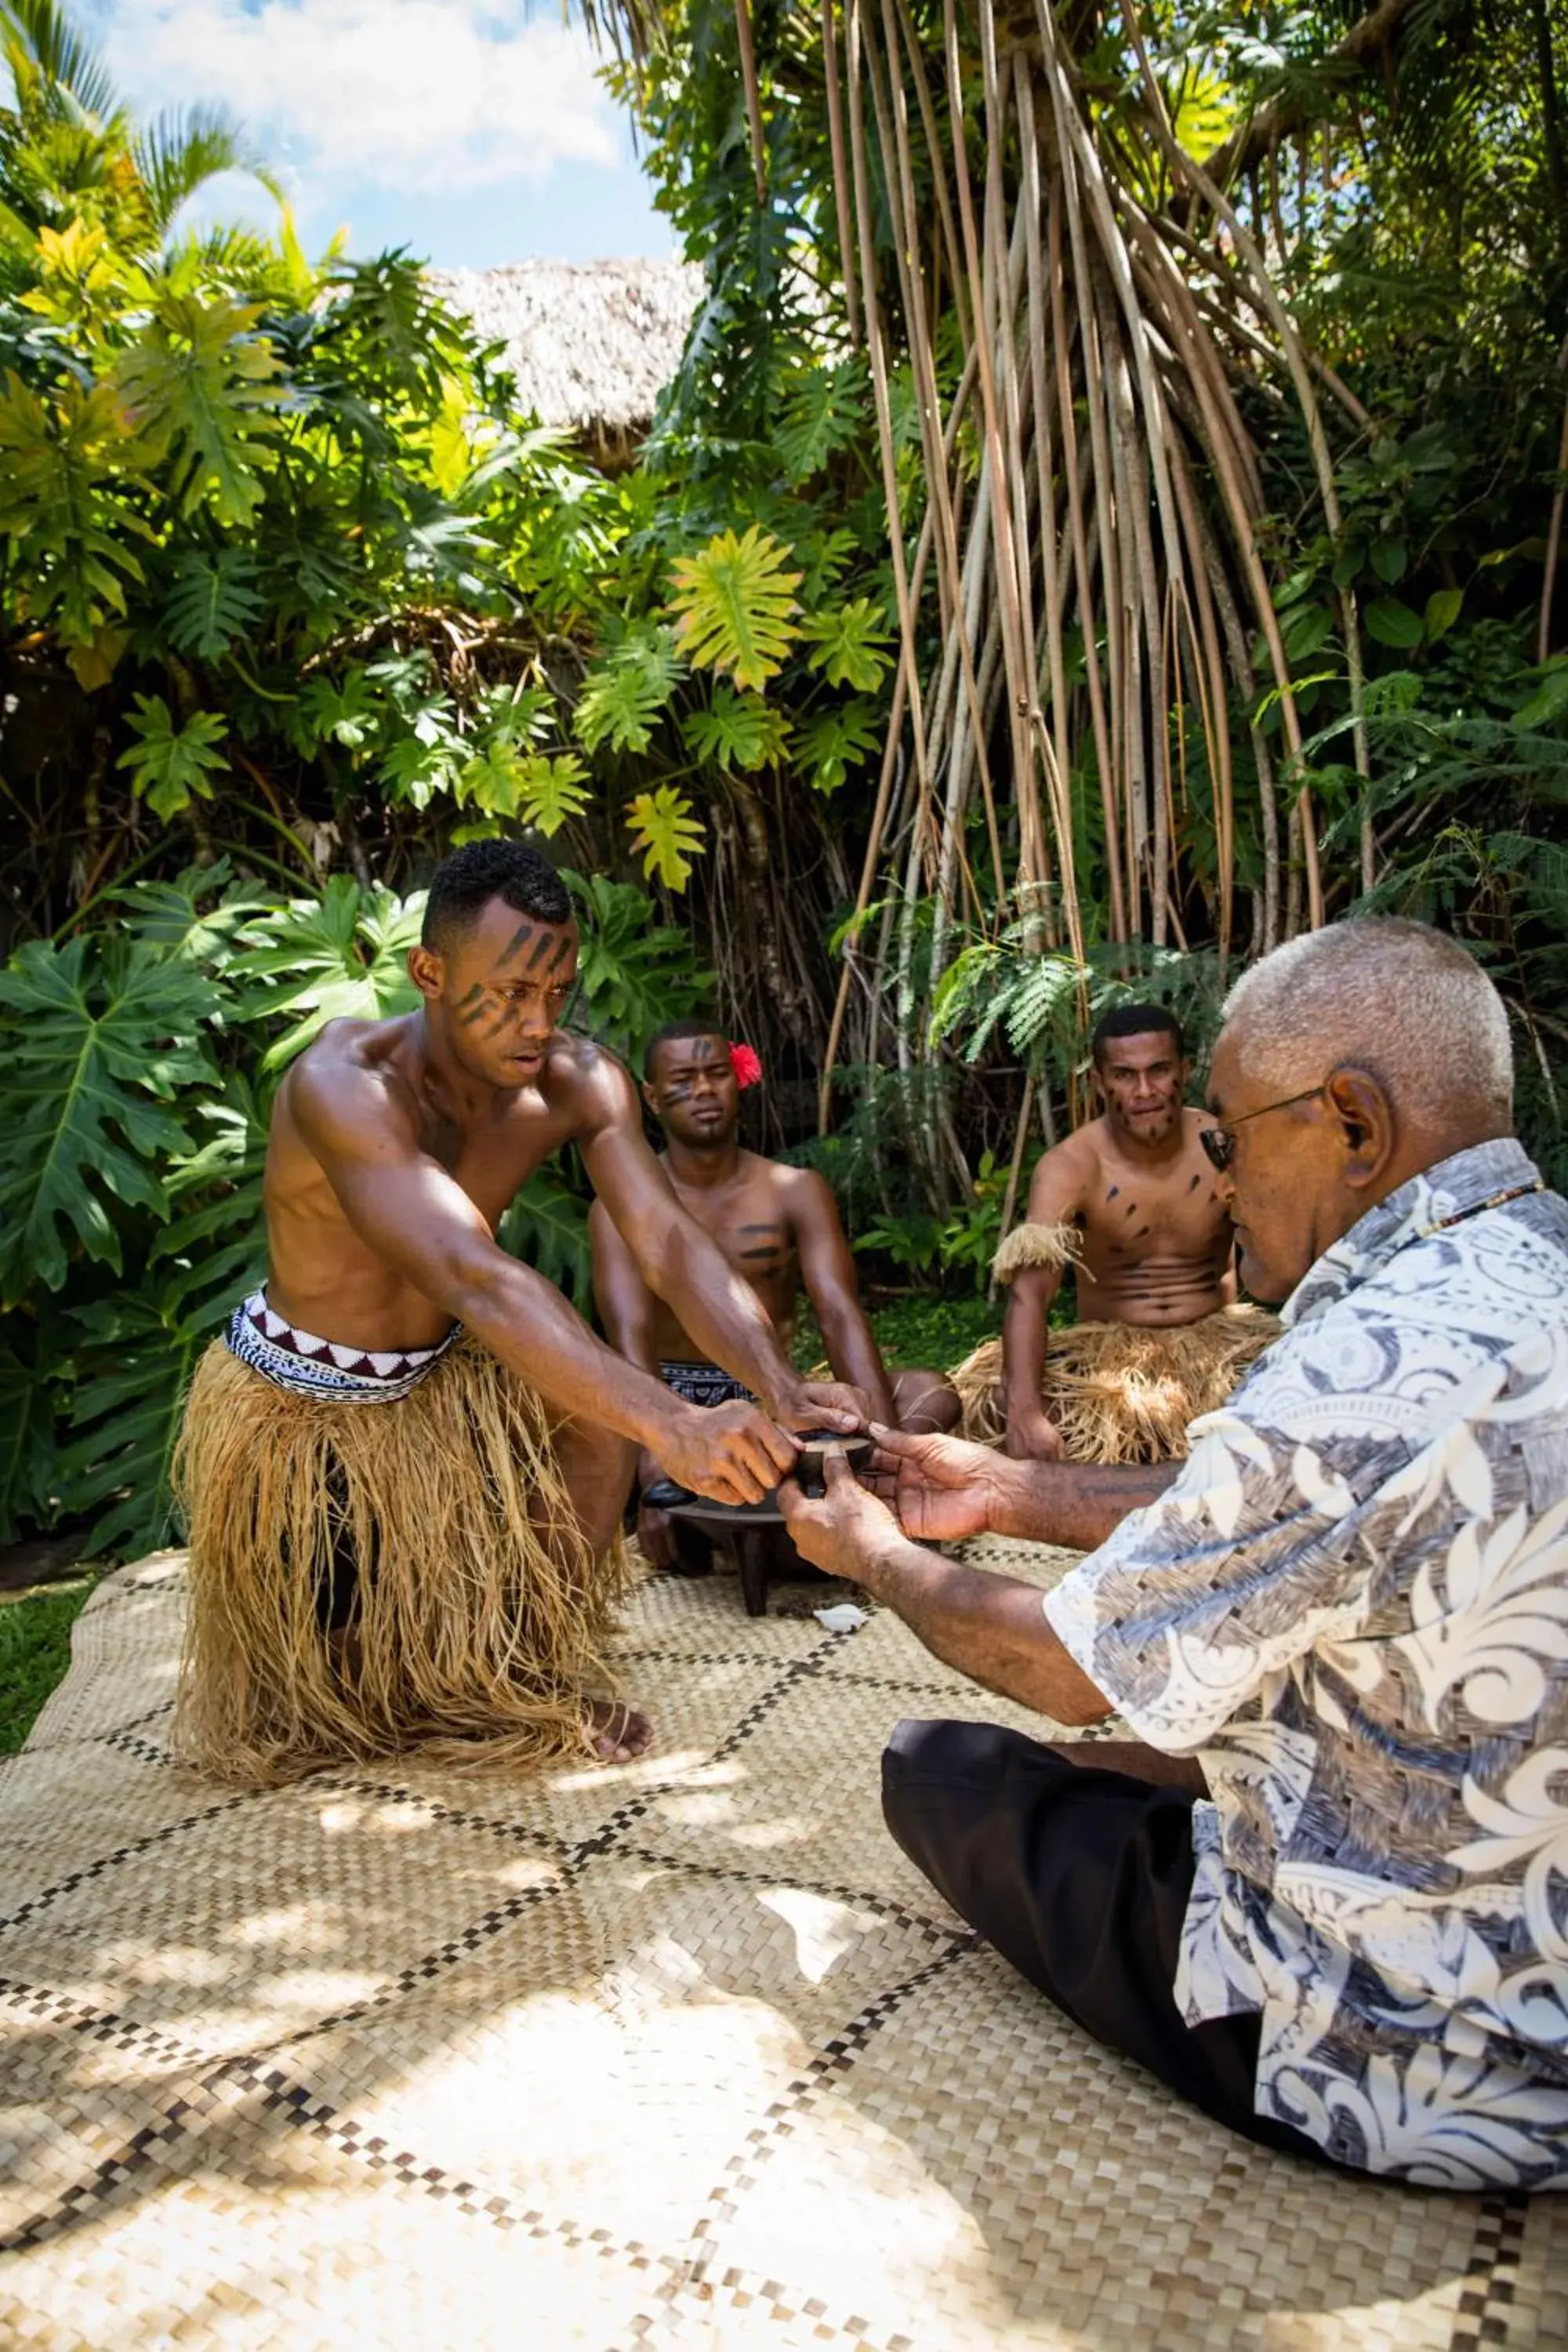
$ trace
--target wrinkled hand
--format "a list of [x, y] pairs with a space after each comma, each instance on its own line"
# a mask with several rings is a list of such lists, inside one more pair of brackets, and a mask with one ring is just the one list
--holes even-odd
[[1042, 1409], [1008, 1415], [1003, 1450], [1010, 1459], [1056, 1461], [1064, 1458], [1062, 1435]]
[[904, 1532], [916, 1540], [929, 1542], [957, 1541], [986, 1531], [999, 1465], [991, 1450], [942, 1434], [914, 1435], [875, 1423], [871, 1432], [877, 1448], [870, 1467], [877, 1492], [889, 1496]]
[[820, 1498], [807, 1497], [793, 1476], [781, 1486], [777, 1498], [795, 1548], [806, 1560], [827, 1572], [866, 1584], [873, 1580], [878, 1560], [900, 1538], [899, 1527], [888, 1507], [858, 1482], [840, 1451], [829, 1446], [823, 1453], [825, 1492]]
[[666, 1428], [659, 1431], [657, 1451], [660, 1465], [675, 1481], [709, 1499], [725, 1504], [757, 1503], [772, 1491], [793, 1465], [800, 1449], [795, 1439], [757, 1407], [737, 1400], [711, 1409], [680, 1405]]
[[844, 1382], [801, 1381], [777, 1401], [777, 1418], [784, 1427], [800, 1430], [832, 1430], [847, 1435], [867, 1429], [871, 1414], [870, 1400], [858, 1389]]

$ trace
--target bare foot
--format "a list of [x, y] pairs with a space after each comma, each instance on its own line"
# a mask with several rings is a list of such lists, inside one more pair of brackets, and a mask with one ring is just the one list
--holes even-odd
[[596, 1756], [607, 1763], [629, 1763], [651, 1748], [655, 1734], [651, 1719], [640, 1711], [613, 1701], [595, 1699], [585, 1703], [584, 1726]]

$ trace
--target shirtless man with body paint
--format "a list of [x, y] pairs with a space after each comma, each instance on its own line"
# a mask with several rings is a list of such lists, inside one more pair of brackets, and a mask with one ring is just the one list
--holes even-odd
[[[638, 1447], [650, 1452], [688, 1486], [721, 1503], [757, 1502], [797, 1454], [794, 1427], [859, 1428], [866, 1401], [845, 1389], [801, 1381], [756, 1294], [686, 1208], [645, 1139], [635, 1084], [612, 1055], [557, 1026], [574, 992], [580, 940], [568, 893], [546, 860], [520, 844], [490, 840], [459, 850], [437, 870], [408, 969], [423, 1003], [396, 1019], [331, 1022], [287, 1074], [273, 1108], [264, 1187], [269, 1263], [267, 1284], [235, 1318], [222, 1349], [259, 1379], [231, 1407], [242, 1426], [305, 1395], [342, 1431], [321, 1499], [302, 1498], [325, 1552], [279, 1574], [300, 1620], [273, 1684], [303, 1675], [310, 1691], [275, 1712], [347, 1742], [343, 1721], [385, 1717], [404, 1634], [393, 1627], [371, 1697], [347, 1689], [371, 1641], [376, 1570], [342, 1559], [341, 1534], [364, 1499], [331, 1491], [362, 1455], [365, 1415], [398, 1415], [459, 1327], [530, 1393], [542, 1427], [540, 1482], [568, 1499], [590, 1583], [617, 1535]], [[552, 1284], [499, 1246], [496, 1228], [515, 1194], [549, 1154], [574, 1142], [606, 1218], [650, 1294], [758, 1400], [703, 1412], [600, 1341]], [[234, 1682], [247, 1723], [261, 1702], [243, 1684], [255, 1661], [223, 1648], [245, 1585], [274, 1577], [270, 1560], [233, 1549], [263, 1515], [268, 1465], [238, 1464], [226, 1504], [240, 1528], [230, 1546], [222, 1512], [204, 1521], [211, 1557], [192, 1555], [210, 1685]], [[651, 1727], [634, 1708], [584, 1699], [587, 1738], [605, 1760], [625, 1761], [648, 1745]], [[485, 1544], [505, 1549], [505, 1528], [479, 1531], [471, 1560], [432, 1559], [413, 1581], [459, 1598]], [[195, 1392], [186, 1433], [193, 1461], [223, 1409], [207, 1400], [237, 1367], [219, 1363]], [[504, 1465], [468, 1463], [466, 1437], [444, 1476], [472, 1476], [478, 1517], [510, 1475]], [[316, 1654], [310, 1581], [333, 1597], [319, 1628], [337, 1664]], [[253, 1650], [270, 1646], [272, 1601], [252, 1607]], [[411, 1718], [440, 1731], [440, 1694], [424, 1689]], [[490, 1612], [475, 1640], [507, 1643]], [[390, 1537], [373, 1528], [374, 1559], [390, 1555]], [[458, 1376], [460, 1350], [436, 1368], [449, 1381]], [[465, 1733], [484, 1697], [463, 1696]], [[458, 1412], [457, 1427], [479, 1426], [479, 1408]], [[423, 1657], [426, 1685], [440, 1683], [440, 1666]], [[437, 1624], [428, 1639], [437, 1660], [446, 1639]], [[541, 1687], [560, 1680], [547, 1659]]]
[[[959, 1420], [959, 1400], [938, 1371], [887, 1369], [859, 1299], [854, 1264], [832, 1192], [821, 1176], [742, 1149], [739, 1143], [740, 1088], [728, 1042], [719, 1031], [696, 1018], [672, 1023], [649, 1043], [645, 1058], [644, 1100], [666, 1136], [661, 1162], [682, 1205], [752, 1289], [787, 1351], [793, 1341], [803, 1288], [815, 1314], [834, 1376], [870, 1400], [874, 1417], [921, 1433], [951, 1430]], [[624, 1236], [602, 1204], [590, 1212], [596, 1300], [604, 1327], [621, 1353], [679, 1393], [702, 1401], [738, 1394], [677, 1308], [651, 1292]], [[640, 1547], [656, 1567], [676, 1565], [677, 1538], [668, 1513], [644, 1505], [637, 1518]], [[679, 1472], [656, 1447], [646, 1449], [638, 1466], [641, 1488]]]
[[[1033, 1173], [1023, 1235], [1071, 1229], [1079, 1238], [1074, 1265], [1079, 1322], [1160, 1328], [1196, 1324], [1233, 1302], [1237, 1295], [1230, 1215], [1198, 1139], [1205, 1118], [1184, 1102], [1191, 1071], [1176, 1021], [1160, 1007], [1131, 1006], [1105, 1016], [1093, 1034], [1093, 1078], [1102, 1114], [1042, 1156]], [[1063, 1278], [1065, 1264], [1027, 1264], [1020, 1249], [1018, 1269], [1011, 1275], [1003, 1328], [1001, 1399], [1005, 1417], [1005, 1451], [1016, 1459], [1060, 1459], [1063, 1441], [1041, 1398], [1047, 1359], [1049, 1310]]]

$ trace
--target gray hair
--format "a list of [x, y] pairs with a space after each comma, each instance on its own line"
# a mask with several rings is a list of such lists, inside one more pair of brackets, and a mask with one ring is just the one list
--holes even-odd
[[1260, 960], [1233, 986], [1224, 1006], [1225, 1022], [1245, 1024], [1247, 1060], [1268, 1084], [1288, 1089], [1324, 1077], [1338, 1063], [1351, 1062], [1379, 1076], [1406, 1115], [1436, 1123], [1468, 1115], [1507, 1129], [1512, 1114], [1513, 1061], [1508, 1015], [1500, 994], [1476, 960], [1454, 940], [1425, 924], [1401, 918], [1357, 918], [1330, 925], [1289, 942]]

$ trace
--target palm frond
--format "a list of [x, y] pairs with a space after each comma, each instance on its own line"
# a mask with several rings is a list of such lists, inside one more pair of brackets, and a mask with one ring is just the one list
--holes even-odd
[[281, 205], [282, 190], [275, 176], [259, 162], [240, 128], [224, 110], [210, 105], [164, 110], [142, 130], [132, 145], [132, 158], [147, 195], [160, 236], [166, 235], [182, 205], [210, 180], [226, 172], [246, 173], [257, 178]]

